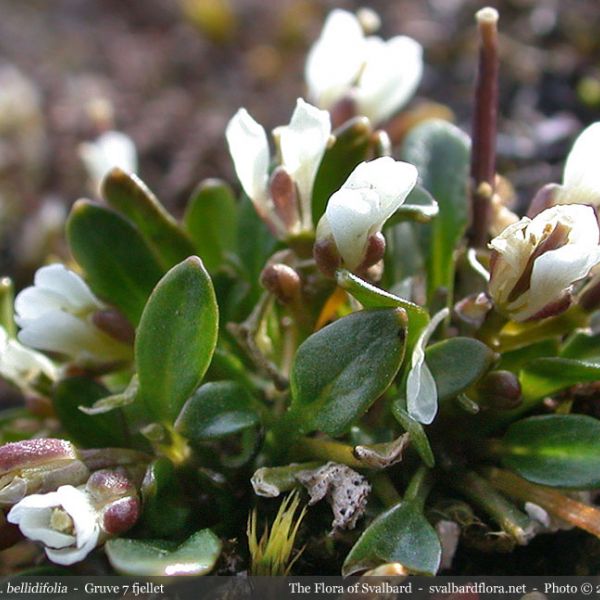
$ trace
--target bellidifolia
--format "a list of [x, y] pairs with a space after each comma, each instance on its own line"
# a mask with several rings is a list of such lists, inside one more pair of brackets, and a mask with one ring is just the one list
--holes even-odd
[[[567, 158], [562, 183], [546, 182], [521, 218], [507, 207], [495, 159], [498, 60], [497, 11], [487, 8], [477, 12], [480, 49], [471, 139], [450, 121], [407, 112], [423, 71], [422, 47], [409, 37], [378, 38], [375, 13], [333, 10], [308, 55], [305, 68], [308, 101], [298, 98], [288, 124], [268, 132], [242, 107], [231, 118], [224, 133], [240, 186], [213, 179], [202, 182], [189, 200], [182, 221], [174, 218], [138, 176], [137, 150], [129, 138], [114, 130], [81, 147], [81, 156], [101, 201], [76, 201], [65, 225], [72, 260], [68, 265], [50, 260], [14, 298], [10, 280], [0, 281], [0, 375], [23, 394], [25, 407], [0, 414], [0, 534], [8, 553], [26, 545], [36, 558], [64, 566], [79, 563], [130, 575], [196, 575], [242, 571], [265, 575], [331, 573], [385, 575], [433, 574], [453, 568], [455, 549], [505, 553], [559, 527], [577, 527], [600, 538], [600, 512], [585, 492], [600, 487], [600, 422], [577, 398], [596, 389], [600, 380], [598, 172], [599, 122], [582, 131]], [[276, 504], [280, 509], [262, 530], [262, 515]], [[401, 137], [388, 135], [401, 120], [405, 127]]]

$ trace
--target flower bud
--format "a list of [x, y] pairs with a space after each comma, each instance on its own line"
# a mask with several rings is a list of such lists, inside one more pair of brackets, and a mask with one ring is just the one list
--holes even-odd
[[337, 249], [335, 242], [332, 237], [327, 237], [320, 240], [317, 240], [313, 248], [313, 257], [318, 267], [325, 276], [329, 277], [334, 277], [336, 271], [341, 265], [341, 257]]
[[484, 293], [470, 295], [459, 301], [455, 304], [454, 309], [455, 314], [464, 322], [474, 327], [479, 328], [483, 323], [488, 313], [491, 309], [493, 305], [489, 297]]
[[289, 266], [281, 263], [269, 264], [262, 272], [260, 278], [261, 284], [283, 304], [297, 303], [300, 299], [301, 289], [301, 281], [297, 272]]
[[273, 172], [270, 179], [269, 188], [270, 195], [273, 202], [275, 212], [284, 225], [287, 231], [292, 232], [300, 226], [300, 217], [298, 207], [298, 202], [296, 188], [294, 181], [288, 172], [283, 166], [279, 166]]
[[0, 447], [0, 506], [10, 506], [22, 500], [26, 495], [37, 492], [47, 492], [55, 489], [61, 485], [68, 484], [78, 485], [86, 480], [89, 474], [88, 469], [79, 458], [77, 451], [71, 443], [60, 439], [45, 438], [41, 439], [25, 440], [7, 444]]
[[580, 205], [554, 206], [542, 212], [533, 219], [526, 217], [506, 228], [504, 232], [491, 241], [490, 277], [489, 292], [498, 311], [516, 321], [521, 322], [554, 316], [567, 309], [572, 302], [571, 291], [574, 283], [587, 276], [590, 271], [600, 260], [599, 230], [594, 211], [591, 207]]
[[385, 222], [402, 204], [416, 183], [417, 171], [414, 166], [388, 157], [383, 157], [359, 164], [354, 170], [340, 189], [330, 197], [326, 210], [318, 225], [314, 255], [318, 264], [324, 272], [331, 271], [333, 259], [338, 253], [344, 266], [352, 271], [363, 270], [376, 263], [383, 255], [385, 244], [380, 232]]
[[510, 371], [500, 370], [489, 372], [477, 385], [476, 388], [476, 393], [479, 399], [478, 404], [492, 409], [507, 410], [515, 408], [520, 405], [522, 399], [521, 386], [517, 376]]
[[92, 315], [92, 321], [95, 326], [114, 339], [125, 344], [133, 344], [135, 337], [135, 329], [122, 313], [115, 309], [106, 309], [98, 311]]

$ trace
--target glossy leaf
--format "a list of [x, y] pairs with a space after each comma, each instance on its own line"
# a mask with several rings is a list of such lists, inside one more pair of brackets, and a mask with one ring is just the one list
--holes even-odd
[[150, 297], [142, 315], [135, 342], [135, 353], [139, 382], [139, 395], [155, 419], [163, 421], [174, 421], [184, 403], [198, 386], [210, 363], [217, 339], [218, 319], [218, 310], [211, 280], [198, 257], [190, 257], [169, 271], [160, 281]]
[[435, 458], [422, 424], [411, 417], [406, 410], [406, 403], [405, 399], [399, 398], [392, 403], [392, 412], [394, 416], [409, 435], [411, 444], [417, 451], [426, 466], [433, 469], [435, 463]]
[[80, 200], [74, 205], [67, 223], [67, 236], [71, 250], [76, 260], [86, 273], [88, 282], [95, 293], [120, 309], [133, 324], [137, 324], [147, 299], [163, 272], [156, 257], [139, 232], [130, 222], [112, 210], [85, 200]]
[[463, 337], [456, 337], [433, 344], [426, 349], [425, 360], [434, 378], [438, 393], [439, 400], [443, 401], [455, 397], [481, 378], [492, 366], [498, 357], [487, 345], [474, 339]]
[[120, 212], [133, 222], [160, 258], [165, 268], [169, 268], [195, 253], [195, 248], [191, 240], [143, 181], [134, 174], [127, 173], [119, 168], [115, 168], [103, 179], [101, 194], [108, 204]]
[[312, 207], [312, 215], [315, 226], [324, 213], [330, 196], [340, 188], [357, 165], [366, 159], [371, 142], [372, 128], [366, 117], [355, 117], [333, 132], [336, 140], [331, 147], [326, 150], [317, 174], [313, 190]]
[[448, 290], [451, 294], [454, 277], [454, 252], [468, 224], [469, 214], [467, 190], [470, 154], [470, 144], [467, 136], [455, 126], [443, 120], [432, 119], [422, 123], [411, 130], [404, 143], [402, 150], [402, 159], [417, 166], [422, 186], [438, 201], [439, 213], [430, 226], [422, 230], [424, 242], [428, 250], [426, 259], [428, 296], [430, 303], [439, 287]]
[[110, 540], [105, 547], [106, 554], [111, 564], [120, 574], [135, 576], [197, 576], [209, 573], [213, 568], [221, 552], [222, 544], [219, 538], [207, 528], [195, 533], [179, 546], [161, 541], [147, 541], [121, 538]]
[[549, 357], [536, 359], [527, 364], [520, 373], [520, 380], [524, 398], [528, 400], [541, 398], [552, 394], [579, 383], [600, 381], [600, 364], [565, 358]]
[[600, 361], [600, 334], [591, 334], [586, 331], [576, 331], [566, 340], [560, 351], [560, 357], [567, 358], [585, 360], [596, 363]]
[[201, 183], [192, 194], [187, 206], [183, 222], [186, 229], [195, 244], [196, 251], [203, 261], [207, 269], [212, 272], [222, 265], [227, 254], [234, 251], [236, 244], [235, 233], [237, 226], [237, 208], [235, 199], [229, 186], [220, 180], [210, 179]]
[[179, 535], [188, 522], [190, 517], [190, 507], [185, 503], [182, 490], [178, 480], [172, 463], [167, 458], [159, 458], [149, 465], [142, 485], [143, 511], [141, 519], [141, 527], [151, 535], [166, 538]]
[[406, 500], [398, 504], [379, 516], [367, 527], [347, 556], [341, 572], [346, 576], [387, 563], [400, 563], [412, 573], [419, 574], [434, 575], [438, 570], [441, 558], [441, 544], [435, 531], [423, 514], [418, 502]]
[[437, 203], [431, 194], [421, 186], [417, 185], [413, 189], [409, 194], [405, 201], [385, 224], [385, 228], [404, 221], [413, 221], [419, 223], [428, 223], [439, 214], [439, 208]]
[[581, 489], [592, 489], [600, 486], [600, 422], [594, 418], [582, 415], [544, 415], [521, 420], [509, 427], [501, 442], [498, 450], [503, 463], [529, 481], [548, 486]]
[[342, 434], [388, 387], [397, 373], [403, 358], [405, 343], [406, 314], [404, 310], [389, 308], [357, 312], [342, 318], [309, 337], [298, 350], [291, 373], [291, 385], [292, 397], [291, 414], [303, 432], [318, 430], [334, 435]]
[[57, 416], [68, 435], [76, 444], [88, 448], [93, 448], [110, 446], [117, 447], [127, 446], [127, 438], [120, 415], [116, 413], [89, 416], [80, 410], [80, 406], [91, 406], [100, 399], [109, 395], [108, 390], [103, 386], [86, 377], [72, 377], [60, 381], [53, 390], [53, 406]]
[[189, 439], [198, 441], [218, 438], [239, 432], [255, 425], [260, 421], [253, 407], [254, 401], [246, 389], [238, 383], [227, 381], [207, 383], [201, 386], [185, 404], [175, 424], [176, 429], [183, 435]]

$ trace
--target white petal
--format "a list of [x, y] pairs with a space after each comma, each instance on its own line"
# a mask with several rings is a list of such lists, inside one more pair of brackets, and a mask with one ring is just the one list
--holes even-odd
[[[330, 229], [339, 252], [344, 261], [345, 265], [349, 270], [353, 270], [362, 263], [369, 234], [372, 227], [379, 219], [379, 214], [376, 210], [378, 198], [376, 193], [372, 190], [355, 190], [343, 188], [331, 196], [327, 205], [324, 217]], [[319, 226], [319, 230], [323, 231], [323, 226]]]
[[598, 168], [598, 156], [600, 152], [600, 122], [596, 122], [586, 128], [576, 140], [566, 160], [564, 171], [563, 182], [564, 189], [559, 193], [559, 202], [566, 204], [573, 203], [600, 205], [600, 168]]
[[407, 408], [410, 415], [420, 423], [429, 424], [434, 420], [438, 406], [438, 398], [436, 385], [432, 375], [425, 362], [425, 350], [430, 338], [437, 327], [449, 314], [449, 309], [445, 308], [437, 313], [431, 320], [420, 336], [416, 343], [411, 360], [411, 369], [408, 375], [406, 392], [407, 396]]
[[376, 210], [379, 215], [379, 222], [381, 226], [402, 204], [416, 183], [418, 175], [417, 168], [407, 162], [397, 161], [390, 157], [382, 157], [371, 161], [360, 163], [354, 170], [343, 185], [341, 189], [359, 189], [374, 190], [379, 197]]
[[245, 192], [256, 205], [264, 208], [266, 202], [267, 192], [268, 172], [270, 157], [268, 142], [264, 128], [253, 119], [245, 109], [241, 108], [232, 118], [229, 122], [226, 129], [226, 137], [230, 154], [234, 163], [236, 173]]
[[366, 46], [364, 34], [358, 19], [352, 13], [339, 9], [331, 11], [326, 20], [320, 37], [309, 51], [305, 68], [305, 75], [310, 99], [320, 107], [328, 109], [347, 94], [357, 79], [365, 59]]
[[77, 547], [80, 548], [90, 540], [98, 530], [96, 512], [91, 502], [90, 496], [84, 490], [70, 486], [60, 486], [57, 491], [60, 496], [62, 506], [72, 519], [74, 524], [77, 540]]
[[422, 49], [421, 45], [411, 38], [404, 36], [397, 36], [385, 42], [376, 37], [368, 38], [368, 55], [355, 92], [355, 96], [360, 113], [365, 115], [375, 124], [385, 121], [401, 108], [413, 95], [422, 77], [423, 68]]
[[58, 371], [55, 365], [45, 356], [21, 345], [15, 340], [9, 340], [4, 349], [0, 349], [0, 374], [17, 385], [26, 385], [36, 378], [42, 373], [46, 375], [50, 380], [55, 381], [58, 376]]
[[114, 167], [118, 167], [129, 173], [136, 173], [138, 168], [137, 161], [137, 153], [135, 145], [129, 136], [117, 131], [108, 131], [97, 138], [94, 142], [81, 144], [79, 151], [83, 162], [90, 176], [98, 185], [107, 173]]
[[279, 128], [279, 143], [283, 165], [294, 180], [298, 188], [302, 209], [303, 226], [308, 229], [312, 228], [311, 209], [312, 191], [315, 178], [328, 142], [331, 131], [331, 123], [329, 113], [313, 106], [298, 98], [289, 126]]
[[26, 326], [19, 332], [18, 337], [23, 344], [37, 349], [64, 354], [81, 362], [89, 360], [112, 361], [124, 358], [125, 347], [113, 340], [89, 323], [65, 312], [53, 311], [33, 320], [27, 322]]
[[34, 283], [36, 287], [54, 292], [63, 295], [67, 300], [72, 312], [88, 311], [105, 308], [104, 306], [94, 295], [86, 283], [79, 275], [65, 267], [64, 265], [57, 263], [38, 269], [34, 278]]

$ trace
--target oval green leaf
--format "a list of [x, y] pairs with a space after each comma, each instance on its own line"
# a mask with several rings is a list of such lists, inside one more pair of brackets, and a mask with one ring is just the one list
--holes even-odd
[[146, 541], [122, 538], [110, 540], [105, 547], [106, 554], [113, 568], [123, 575], [140, 576], [197, 576], [209, 573], [214, 566], [221, 552], [222, 544], [219, 538], [207, 528], [193, 534], [182, 544], [178, 546], [163, 541]]
[[397, 398], [392, 404], [391, 410], [393, 415], [408, 434], [412, 445], [413, 445], [426, 466], [433, 469], [435, 463], [435, 458], [425, 431], [423, 425], [410, 416], [406, 409], [406, 400], [403, 398]]
[[309, 337], [299, 348], [292, 368], [291, 379], [292, 405], [290, 414], [302, 432], [318, 430], [333, 435], [340, 435], [384, 392], [393, 380], [401, 364], [404, 354], [406, 330], [406, 312], [402, 309], [389, 308], [362, 311], [343, 317]]
[[233, 434], [258, 424], [259, 420], [258, 416], [253, 408], [254, 402], [248, 391], [238, 383], [227, 381], [206, 383], [199, 388], [185, 404], [175, 424], [176, 429], [183, 435], [189, 439], [197, 441], [214, 439]]
[[210, 273], [223, 264], [226, 254], [234, 251], [236, 244], [235, 234], [237, 227], [237, 206], [232, 192], [228, 185], [218, 179], [210, 179], [201, 183], [192, 194], [187, 206], [183, 222], [196, 247], [196, 251], [203, 261]]
[[398, 562], [414, 574], [434, 575], [438, 570], [441, 558], [441, 544], [434, 529], [427, 520], [418, 504], [413, 501], [403, 501], [377, 517], [366, 529], [348, 554], [342, 568], [342, 574], [346, 576], [387, 563]]
[[198, 257], [190, 257], [169, 271], [161, 280], [152, 293], [143, 312], [136, 337], [135, 354], [139, 383], [139, 394], [153, 417], [160, 421], [173, 422], [185, 402], [198, 386], [210, 362], [216, 344], [218, 325], [218, 308], [211, 280]]
[[146, 240], [160, 258], [163, 266], [167, 269], [196, 253], [191, 240], [142, 180], [134, 174], [129, 174], [118, 168], [114, 168], [103, 180], [101, 194], [108, 204], [120, 212], [133, 222]]
[[92, 406], [99, 400], [109, 395], [109, 391], [103, 386], [86, 377], [81, 376], [68, 378], [61, 381], [53, 388], [53, 403], [54, 409], [62, 425], [69, 436], [75, 443], [86, 448], [109, 447], [120, 447], [127, 446], [127, 436], [122, 419], [118, 413], [91, 415], [85, 414], [80, 410], [80, 406]]
[[510, 426], [502, 440], [499, 449], [502, 462], [524, 478], [535, 483], [555, 487], [581, 489], [596, 488], [600, 486], [600, 422], [592, 417], [581, 415], [546, 415], [528, 418], [517, 422]]
[[454, 276], [454, 252], [467, 226], [469, 218], [468, 191], [467, 187], [470, 159], [470, 143], [467, 135], [454, 125], [446, 121], [435, 119], [430, 119], [412, 129], [405, 141], [402, 150], [402, 159], [415, 165], [419, 172], [422, 186], [436, 199], [440, 212], [430, 225], [420, 229], [424, 244], [427, 249], [426, 255], [428, 298], [430, 303], [439, 287], [452, 292]]
[[439, 400], [443, 401], [455, 397], [481, 378], [496, 362], [497, 356], [488, 346], [477, 340], [464, 337], [456, 337], [433, 344], [426, 349], [425, 360], [434, 378], [438, 393]]
[[163, 271], [152, 251], [138, 231], [130, 222], [112, 210], [86, 200], [80, 200], [74, 206], [67, 222], [67, 237], [73, 256], [86, 273], [88, 282], [95, 293], [120, 309], [133, 324], [137, 324], [147, 299], [155, 285], [162, 275]]

